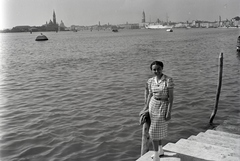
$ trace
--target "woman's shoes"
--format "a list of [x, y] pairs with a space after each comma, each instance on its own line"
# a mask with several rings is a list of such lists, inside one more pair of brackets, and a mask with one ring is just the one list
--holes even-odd
[[158, 155], [154, 155], [153, 157], [153, 161], [160, 161], [160, 157]]
[[[159, 153], [159, 158], [163, 157], [164, 155], [164, 153], [160, 154]], [[154, 157], [154, 153], [151, 157], [152, 159]]]

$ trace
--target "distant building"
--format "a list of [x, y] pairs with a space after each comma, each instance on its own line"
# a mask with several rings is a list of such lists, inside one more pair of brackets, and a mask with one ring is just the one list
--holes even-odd
[[60, 25], [60, 30], [67, 28], [66, 27], [63, 22], [62, 19]]
[[56, 23], [56, 15], [54, 10], [53, 13], [53, 22], [50, 18], [49, 24], [47, 21], [45, 25], [42, 26], [45, 26], [45, 30], [48, 31], [58, 31], [58, 27], [60, 26]]
[[14, 32], [28, 32], [30, 28], [30, 26], [16, 26], [12, 28], [11, 31]]
[[203, 21], [195, 21], [194, 25], [195, 23], [195, 27], [200, 28], [217, 28], [219, 26], [219, 22], [217, 21], [213, 22]]
[[53, 12], [53, 24], [57, 24], [56, 21], [56, 15], [54, 10]]
[[233, 26], [238, 27], [240, 27], [240, 17], [238, 16], [236, 17], [231, 19]]
[[142, 19], [142, 23], [145, 23], [145, 12], [143, 10]]
[[135, 28], [133, 29], [140, 28], [145, 28], [146, 25], [150, 23], [146, 22], [146, 16], [144, 10], [142, 13], [142, 18], [140, 23], [137, 24], [139, 25], [133, 24], [130, 26], [124, 26], [127, 28], [133, 28], [131, 29]]
[[61, 19], [60, 25], [58, 24], [56, 18], [56, 14], [54, 10], [53, 12], [53, 20], [49, 19], [51, 20], [48, 22], [46, 22], [46, 24], [42, 26], [44, 29], [44, 30], [49, 31], [57, 31], [55, 32], [60, 31], [65, 31], [65, 27], [66, 28], [62, 20]]
[[131, 24], [128, 23], [124, 24], [118, 25], [118, 27], [124, 29], [122, 28], [129, 29], [139, 29], [140, 28], [139, 23], [133, 23]]

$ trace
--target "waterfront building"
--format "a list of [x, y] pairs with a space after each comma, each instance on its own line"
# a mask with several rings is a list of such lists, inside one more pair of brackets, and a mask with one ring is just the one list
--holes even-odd
[[124, 29], [122, 28], [129, 29], [139, 29], [140, 28], [139, 23], [133, 23], [131, 24], [128, 23], [124, 24], [118, 25], [118, 27]]
[[63, 22], [62, 19], [60, 25], [60, 30], [67, 28], [66, 27]]
[[203, 21], [195, 21], [196, 27], [199, 28], [217, 28], [219, 26], [219, 22], [217, 21], [213, 22]]
[[131, 27], [130, 28], [146, 28], [144, 27], [148, 24], [150, 24], [146, 22], [146, 16], [144, 10], [142, 14], [142, 19], [140, 23], [138, 23], [138, 27], [135, 25], [137, 24], [134, 24], [130, 27], [129, 25], [127, 28]]
[[142, 23], [145, 23], [145, 12], [143, 10], [142, 19]]
[[53, 13], [53, 21], [50, 19], [49, 23], [46, 22], [46, 24], [42, 26], [45, 26], [45, 30], [48, 31], [58, 31], [58, 26], [59, 26], [56, 21], [56, 15], [54, 10]]
[[41, 27], [43, 27], [45, 31], [57, 31], [55, 32], [60, 31], [65, 31], [66, 28], [62, 20], [61, 19], [60, 26], [57, 22], [56, 15], [55, 11], [53, 11], [53, 17], [52, 21], [50, 18], [49, 24], [47, 21], [46, 24]]
[[232, 21], [233, 22], [233, 26], [236, 27], [240, 27], [240, 17], [239, 16], [232, 18], [231, 22]]
[[53, 12], [53, 24], [57, 24], [56, 21], [56, 15], [54, 10]]
[[30, 27], [31, 26], [16, 26], [12, 28], [11, 31], [14, 32], [28, 32]]
[[219, 23], [218, 27], [222, 26], [221, 25], [221, 16], [219, 16]]

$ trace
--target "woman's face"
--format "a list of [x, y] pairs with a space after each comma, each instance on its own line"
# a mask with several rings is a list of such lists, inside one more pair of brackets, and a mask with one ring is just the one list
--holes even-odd
[[161, 66], [157, 65], [152, 65], [152, 70], [153, 74], [157, 76], [157, 75], [161, 75], [162, 73], [163, 68]]

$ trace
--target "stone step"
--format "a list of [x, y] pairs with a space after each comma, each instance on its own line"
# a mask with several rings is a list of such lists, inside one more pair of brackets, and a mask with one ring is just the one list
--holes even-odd
[[[161, 157], [160, 161], [181, 161], [181, 159], [177, 157], [176, 158], [176, 153], [168, 152], [164, 152], [164, 155], [166, 156], [162, 157]], [[154, 154], [154, 151], [149, 151], [146, 153], [137, 160], [135, 161], [152, 161], [154, 160], [150, 157]]]
[[223, 136], [230, 137], [238, 139], [240, 139], [240, 135], [236, 134], [234, 134], [226, 132], [213, 130], [208, 130], [204, 133], [208, 133], [218, 136], [219, 135]]
[[227, 143], [231, 142], [232, 143], [239, 143], [240, 139], [239, 137], [238, 139], [235, 135], [235, 137], [231, 137], [230, 135], [218, 135], [210, 133], [205, 133], [201, 132], [196, 136], [203, 137], [211, 139], [214, 139], [220, 141], [226, 142]]
[[208, 150], [212, 148], [214, 149], [215, 148], [220, 150], [224, 150], [232, 154], [230, 155], [232, 156], [236, 156], [240, 157], [240, 154], [238, 150], [237, 152], [229, 148], [219, 146], [215, 145], [213, 145], [201, 142], [193, 141], [184, 139], [180, 139], [176, 144], [183, 145], [187, 144], [191, 144], [198, 147], [199, 148], [207, 148]]
[[181, 158], [184, 161], [201, 161], [206, 160], [223, 161], [238, 161], [240, 160], [240, 156], [234, 151], [228, 148], [221, 147], [214, 145], [203, 143], [198, 142], [184, 139], [180, 139], [176, 144], [170, 143], [166, 144], [163, 149], [169, 151], [177, 153], [177, 156]]
[[218, 136], [216, 137], [215, 135], [211, 135], [203, 133], [200, 133], [196, 136], [191, 136], [187, 139], [189, 140], [205, 143], [209, 144], [223, 147], [232, 149], [232, 150], [236, 152], [236, 151], [239, 152], [240, 150], [240, 139], [231, 138], [222, 136]]

